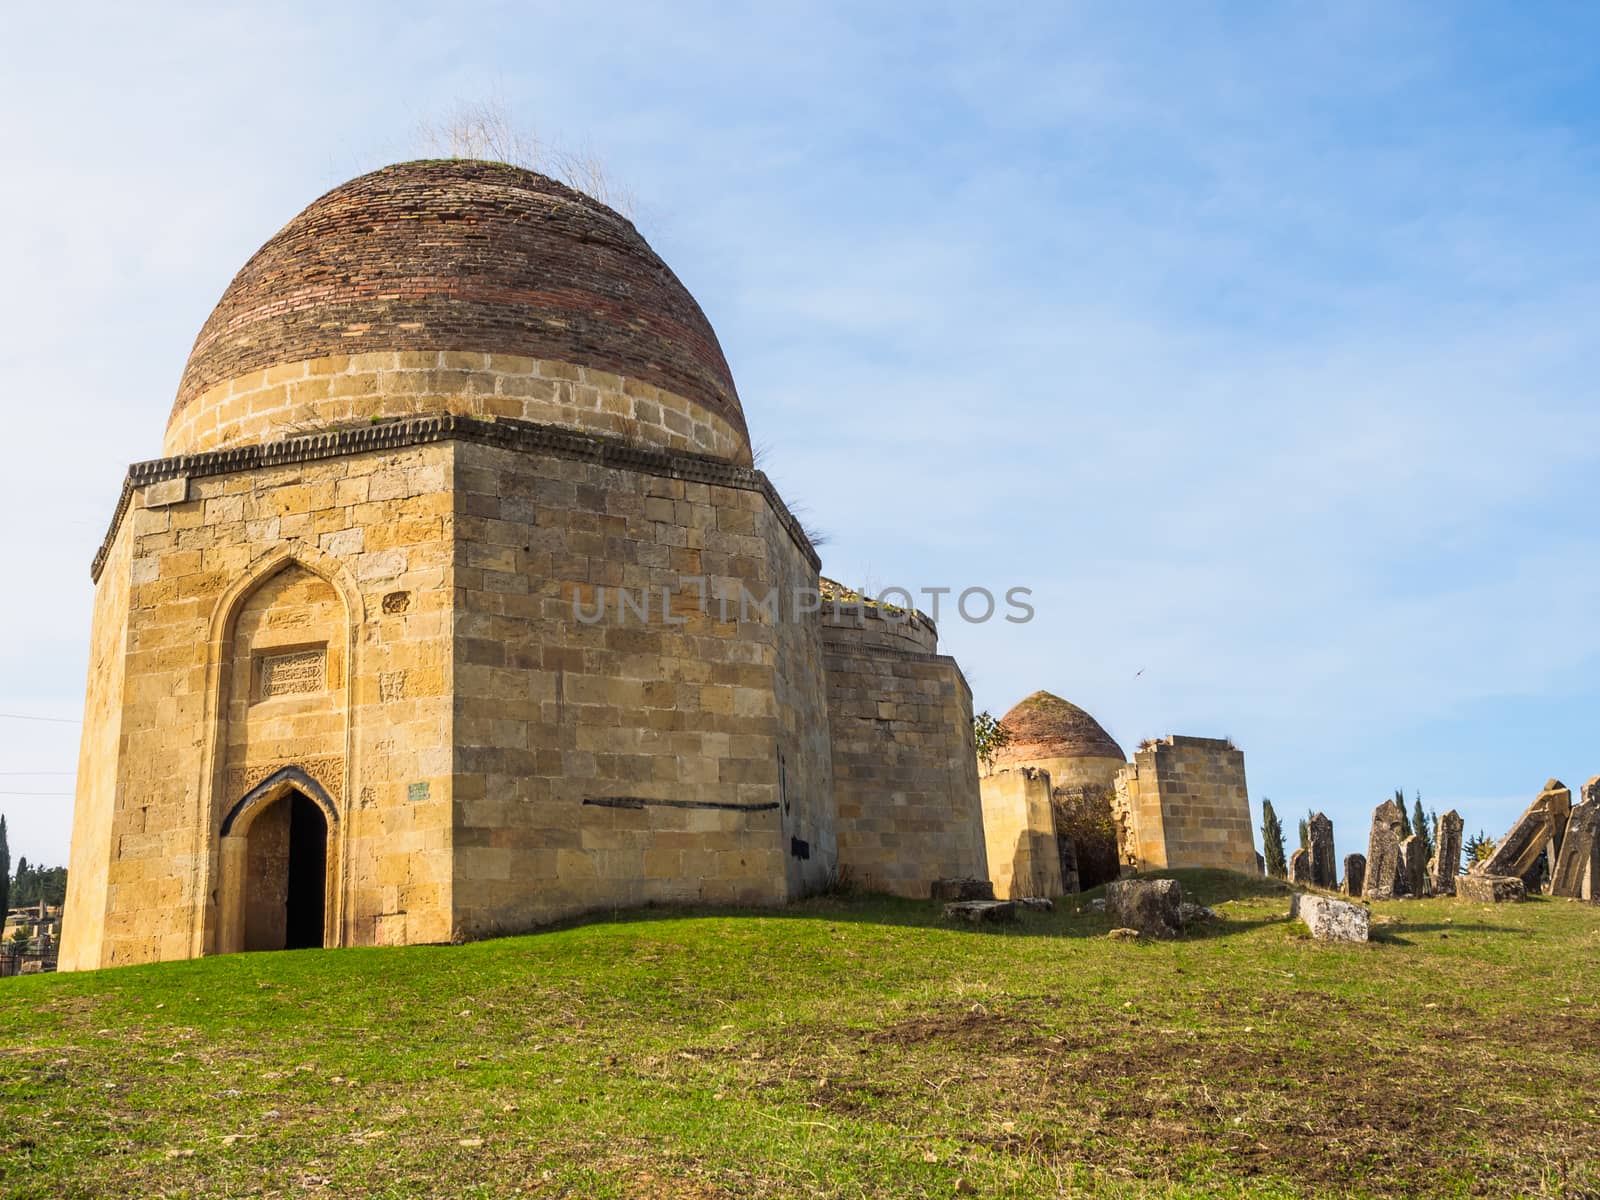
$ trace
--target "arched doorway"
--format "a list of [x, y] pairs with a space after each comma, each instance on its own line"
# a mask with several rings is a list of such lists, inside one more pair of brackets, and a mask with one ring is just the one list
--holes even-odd
[[274, 774], [235, 804], [222, 829], [222, 936], [218, 947], [221, 952], [318, 948], [328, 945], [329, 907], [334, 872], [330, 870], [336, 814], [322, 789], [301, 771], [291, 767]]

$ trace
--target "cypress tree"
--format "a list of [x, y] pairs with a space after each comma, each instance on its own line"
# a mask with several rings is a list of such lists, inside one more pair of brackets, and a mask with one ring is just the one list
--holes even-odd
[[0, 924], [2, 924], [9, 905], [10, 889], [10, 858], [5, 817], [0, 813]]
[[1274, 810], [1270, 799], [1263, 799], [1262, 809], [1263, 815], [1261, 828], [1264, 860], [1268, 877], [1287, 878], [1287, 864], [1282, 826]]
[[1416, 796], [1411, 822], [1414, 833], [1422, 839], [1425, 861], [1432, 860], [1435, 848], [1433, 844], [1433, 832], [1422, 806], [1419, 792]]
[[1401, 831], [1401, 838], [1410, 836], [1415, 832], [1412, 828], [1408, 815], [1406, 802], [1404, 796], [1403, 789], [1395, 789], [1394, 801], [1399, 811], [1402, 826]]

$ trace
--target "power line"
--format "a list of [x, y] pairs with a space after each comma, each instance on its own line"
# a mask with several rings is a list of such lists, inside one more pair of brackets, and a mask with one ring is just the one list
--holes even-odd
[[0, 719], [8, 719], [43, 722], [81, 724], [81, 720], [64, 718], [8, 713], [0, 713]]

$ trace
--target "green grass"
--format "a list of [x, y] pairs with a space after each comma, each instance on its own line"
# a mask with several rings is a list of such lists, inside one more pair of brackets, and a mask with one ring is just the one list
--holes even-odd
[[0, 980], [0, 1193], [9, 1196], [668, 1196], [1552, 1196], [1600, 1196], [1600, 907], [1546, 900], [1492, 908], [1442, 900], [1381, 904], [1373, 944], [1345, 948], [1311, 943], [1286, 918], [1286, 896], [1222, 872], [1177, 872], [1191, 894], [1222, 904], [1219, 924], [1178, 943], [1111, 942], [1106, 919], [1067, 904], [1002, 931], [947, 927], [933, 903], [821, 898], [775, 914], [647, 912], [548, 933], [463, 946], [242, 955], [113, 971]]

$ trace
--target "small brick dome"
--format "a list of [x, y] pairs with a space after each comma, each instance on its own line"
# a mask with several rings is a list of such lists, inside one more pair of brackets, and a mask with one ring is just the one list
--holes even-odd
[[1012, 741], [994, 757], [997, 765], [1029, 763], [1052, 758], [1110, 758], [1125, 760], [1123, 751], [1092, 715], [1077, 706], [1047, 691], [1040, 690], [1020, 701], [1001, 719], [1012, 735]]
[[[205, 426], [195, 407], [232, 390], [221, 385], [290, 364], [385, 352], [474, 352], [608, 373], [617, 392], [622, 381], [667, 393], [667, 404], [724, 431], [748, 456], [748, 435], [734, 383], [715, 334], [697, 302], [628, 221], [603, 204], [545, 176], [509, 165], [473, 160], [403, 162], [354, 179], [317, 199], [269, 240], [238, 272], [200, 332], [184, 371], [169, 426], [169, 453], [229, 441], [190, 432]], [[281, 422], [286, 430], [331, 424], [321, 408]], [[634, 414], [591, 398], [588, 406], [632, 421]], [[262, 432], [246, 424], [233, 440], [252, 440]], [[417, 411], [435, 411], [438, 404], [418, 403]], [[376, 411], [353, 416], [410, 415]], [[481, 379], [464, 390], [484, 392]], [[585, 377], [569, 370], [573, 387]]]

